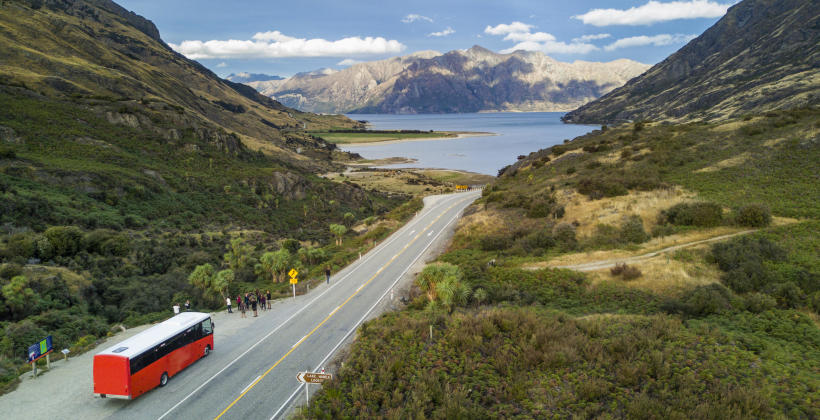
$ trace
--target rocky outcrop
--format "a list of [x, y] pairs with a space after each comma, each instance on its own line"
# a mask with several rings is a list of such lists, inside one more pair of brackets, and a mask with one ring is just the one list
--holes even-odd
[[608, 123], [643, 119], [658, 120], [716, 120], [779, 109], [820, 104], [820, 2], [815, 0], [746, 0], [729, 9], [726, 15], [701, 35], [641, 76], [632, 80], [622, 87], [566, 115], [564, 121], [574, 123]]
[[573, 109], [610, 91], [646, 70], [649, 66], [629, 60], [618, 60], [607, 63], [583, 62], [563, 63], [537, 52], [516, 51], [510, 54], [498, 54], [479, 46], [470, 49], [452, 51], [443, 55], [433, 51], [426, 51], [407, 56], [374, 62], [357, 64], [343, 70], [326, 74], [302, 74], [285, 80], [249, 83], [261, 92], [272, 97], [286, 105], [314, 112], [407, 113], [438, 113], [492, 111], [557, 111]]

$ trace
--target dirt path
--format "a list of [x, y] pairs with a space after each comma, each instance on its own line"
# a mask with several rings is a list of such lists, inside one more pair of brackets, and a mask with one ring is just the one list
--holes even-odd
[[[558, 268], [569, 269], [579, 271], [593, 271], [610, 268], [620, 263], [636, 263], [653, 258], [659, 255], [679, 250], [685, 248], [701, 244], [725, 240], [736, 236], [748, 234], [758, 230], [753, 229], [719, 236], [707, 239], [680, 244], [637, 256], [604, 260], [571, 265], [549, 266], [551, 268]], [[526, 267], [526, 269], [538, 269], [541, 267]]]

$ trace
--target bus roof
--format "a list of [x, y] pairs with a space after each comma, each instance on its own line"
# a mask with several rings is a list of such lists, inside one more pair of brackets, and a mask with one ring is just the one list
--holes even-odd
[[100, 352], [96, 355], [113, 355], [122, 357], [131, 358], [161, 343], [165, 340], [210, 317], [210, 314], [197, 312], [183, 312], [163, 322], [158, 324]]

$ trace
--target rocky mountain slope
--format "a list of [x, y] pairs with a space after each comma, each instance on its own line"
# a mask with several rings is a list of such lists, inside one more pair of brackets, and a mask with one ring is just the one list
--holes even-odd
[[649, 66], [629, 60], [618, 60], [607, 63], [583, 62], [563, 63], [537, 52], [516, 51], [510, 54], [498, 54], [477, 45], [467, 50], [456, 50], [444, 54], [428, 51], [381, 61], [357, 64], [340, 71], [325, 75], [296, 76], [282, 81], [258, 82], [249, 84], [264, 94], [274, 98], [289, 106], [315, 112], [397, 113], [439, 113], [513, 110], [522, 111], [558, 111], [572, 109], [606, 93], [646, 70]]
[[[333, 146], [299, 133], [302, 128], [351, 127], [355, 122], [342, 117], [325, 117], [299, 112], [259, 94], [247, 86], [221, 79], [199, 64], [175, 52], [162, 41], [154, 24], [108, 0], [18, 0], [0, 2], [0, 85], [22, 87], [50, 98], [66, 99], [92, 106], [112, 123], [129, 125], [155, 131], [169, 140], [177, 141], [186, 127], [203, 138], [223, 136], [232, 133], [241, 138], [246, 145], [280, 155], [286, 159], [313, 167], [317, 157], [330, 155]], [[177, 128], [161, 131], [154, 122], [159, 119], [167, 120]], [[296, 149], [309, 150], [310, 159], [297, 153]], [[119, 112], [122, 107], [136, 108], [127, 112]]]
[[641, 120], [722, 119], [769, 110], [804, 106], [820, 103], [820, 0], [746, 0], [730, 8], [726, 15], [700, 36], [638, 78], [632, 80], [622, 87], [566, 115], [563, 120], [574, 123], [608, 123], [627, 120]]

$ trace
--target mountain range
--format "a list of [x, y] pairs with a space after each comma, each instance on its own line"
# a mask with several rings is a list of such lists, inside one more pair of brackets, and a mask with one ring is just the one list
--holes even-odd
[[820, 3], [816, 0], [760, 0], [742, 2], [731, 7], [725, 16], [709, 29], [644, 74], [612, 92], [569, 113], [563, 118], [566, 123], [608, 123], [631, 120], [685, 120], [689, 119], [716, 120], [764, 112], [773, 109], [793, 108], [820, 103]]
[[225, 77], [226, 80], [237, 83], [246, 83], [259, 81], [280, 80], [284, 79], [283, 77], [279, 76], [265, 74], [253, 73], [241, 72], [235, 74], [233, 73]]
[[570, 63], [560, 62], [539, 52], [516, 51], [509, 54], [499, 54], [479, 46], [464, 50], [455, 50], [444, 54], [434, 51], [426, 51], [379, 61], [356, 64], [343, 70], [304, 73], [282, 80], [252, 82], [248, 84], [264, 94], [292, 107], [312, 112], [335, 113], [446, 113], [496, 111], [565, 111], [573, 109], [608, 92], [645, 71], [650, 66], [624, 59], [603, 63], [577, 61]]

